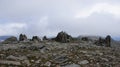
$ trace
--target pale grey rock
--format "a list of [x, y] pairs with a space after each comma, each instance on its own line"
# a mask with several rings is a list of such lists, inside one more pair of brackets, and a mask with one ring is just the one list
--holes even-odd
[[21, 63], [17, 61], [13, 61], [5, 60], [0, 60], [0, 64], [12, 65], [10, 64], [15, 65], [21, 65]]
[[31, 65], [29, 60], [26, 60], [22, 61], [22, 64], [24, 64], [28, 66], [30, 66]]
[[82, 60], [84, 61], [79, 61], [78, 64], [84, 65], [89, 63], [89, 61], [87, 60]]
[[45, 66], [50, 67], [51, 66], [51, 62], [47, 61], [44, 65]]
[[65, 67], [82, 67], [80, 65], [76, 64], [69, 64], [71, 65], [62, 66]]
[[8, 59], [13, 60], [24, 60], [28, 58], [25, 56], [16, 57], [16, 56], [11, 55], [6, 58], [6, 59], [10, 60]]

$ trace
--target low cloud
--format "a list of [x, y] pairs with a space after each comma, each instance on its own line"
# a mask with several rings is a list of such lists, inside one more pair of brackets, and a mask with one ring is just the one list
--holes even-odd
[[17, 35], [21, 33], [24, 33], [31, 37], [31, 36], [35, 35], [42, 36], [46, 35], [49, 36], [56, 36], [56, 34], [60, 31], [65, 31], [74, 36], [85, 35], [97, 35], [104, 36], [108, 34], [112, 35], [113, 36], [120, 36], [120, 30], [119, 32], [120, 26], [120, 19], [119, 21], [120, 15], [120, 4], [119, 6], [120, 1], [118, 0], [89, 0], [91, 1], [85, 0], [49, 0], [34, 0], [36, 1], [30, 0], [22, 0], [18, 1], [14, 0], [10, 0], [4, 1], [6, 0], [1, 0], [0, 3], [0, 33], [1, 31], [0, 36], [3, 35]]

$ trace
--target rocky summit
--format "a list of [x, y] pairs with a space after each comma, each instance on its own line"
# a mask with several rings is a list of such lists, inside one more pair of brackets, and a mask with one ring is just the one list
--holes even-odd
[[113, 40], [111, 36], [109, 35], [105, 37], [98, 37], [98, 39], [92, 40], [94, 39], [86, 36], [81, 38], [73, 37], [65, 32], [61, 31], [63, 32], [59, 32], [57, 36], [53, 38], [47, 38], [46, 35], [42, 41], [38, 36], [33, 36], [33, 38], [29, 39], [27, 39], [27, 36], [22, 34], [20, 34], [19, 39], [18, 41], [16, 37], [11, 37], [0, 43], [0, 67], [120, 67], [120, 43], [117, 42]]

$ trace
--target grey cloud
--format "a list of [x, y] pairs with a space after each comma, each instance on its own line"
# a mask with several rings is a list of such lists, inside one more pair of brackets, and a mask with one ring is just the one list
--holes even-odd
[[[108, 13], [94, 13], [88, 17], [84, 18], [75, 18], [73, 17], [77, 14], [76, 13], [84, 9], [88, 9], [95, 4], [100, 3], [105, 3], [116, 4], [120, 3], [120, 1], [118, 0], [81, 0], [18, 0], [1, 0], [0, 3], [0, 20], [1, 26], [3, 23], [7, 23], [9, 24], [12, 22], [24, 24], [26, 24], [26, 27], [16, 29], [17, 31], [17, 33], [25, 33], [30, 36], [35, 35], [44, 36], [42, 35], [55, 36], [59, 31], [63, 30], [69, 33], [74, 36], [77, 36], [82, 34], [89, 35], [100, 35], [104, 36], [105, 35], [110, 34], [114, 36], [120, 36], [120, 31], [117, 30], [120, 29], [119, 25], [120, 20], [115, 18], [112, 14]], [[14, 31], [11, 33], [9, 34], [14, 34]], [[47, 19], [43, 19], [46, 17], [47, 17]]]

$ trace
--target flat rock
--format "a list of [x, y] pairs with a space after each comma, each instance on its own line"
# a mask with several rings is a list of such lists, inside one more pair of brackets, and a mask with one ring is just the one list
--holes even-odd
[[85, 64], [88, 64], [90, 62], [88, 60], [84, 60], [77, 63], [83, 65]]
[[0, 64], [12, 65], [21, 65], [21, 63], [17, 61], [12, 61], [4, 60], [0, 60]]
[[80, 67], [80, 65], [76, 64], [69, 64], [71, 65], [62, 66], [65, 67]]

